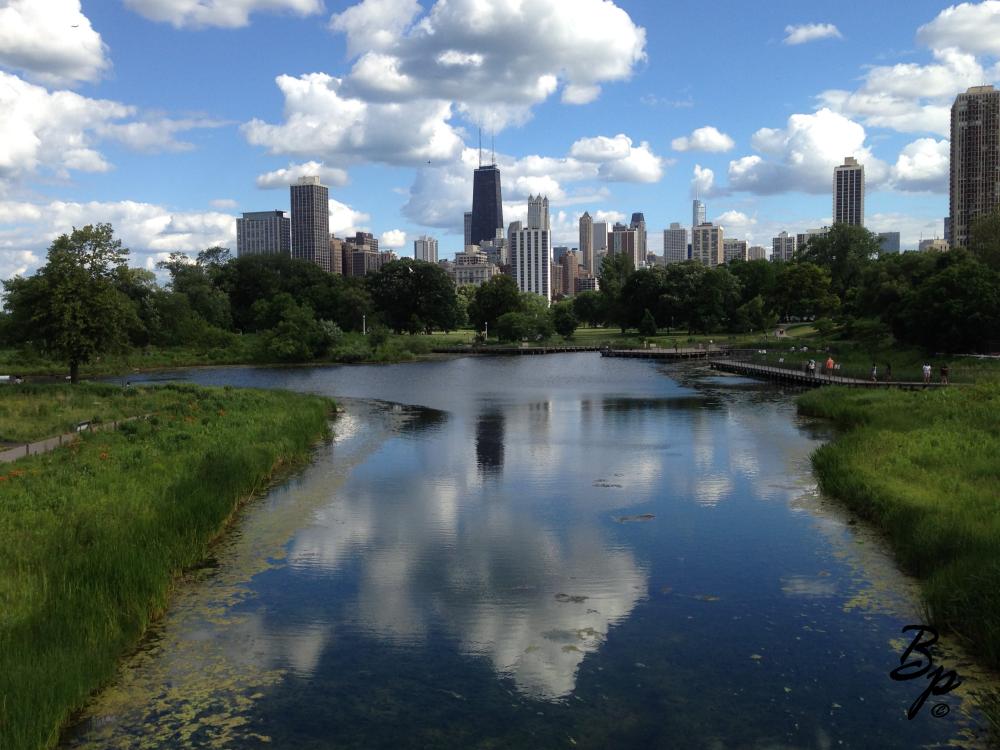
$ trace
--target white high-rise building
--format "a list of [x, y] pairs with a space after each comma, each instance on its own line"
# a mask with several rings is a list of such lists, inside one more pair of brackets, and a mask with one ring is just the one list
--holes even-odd
[[596, 273], [594, 262], [593, 227], [593, 222], [591, 217], [587, 211], [580, 217], [579, 224], [579, 250], [583, 267], [592, 274]]
[[709, 222], [705, 222], [692, 230], [692, 259], [701, 262], [704, 266], [712, 267], [724, 264], [724, 229]]
[[434, 263], [438, 262], [438, 242], [436, 238], [427, 235], [423, 235], [414, 241], [414, 259]]
[[525, 227], [519, 221], [511, 224], [508, 238], [513, 276], [521, 291], [538, 294], [551, 303], [552, 297], [552, 249], [547, 198], [530, 196], [528, 207], [528, 220]]
[[707, 222], [707, 215], [705, 203], [698, 199], [694, 199], [692, 205], [692, 228], [697, 227]]
[[860, 226], [864, 226], [864, 210], [865, 188], [864, 166], [853, 157], [846, 157], [843, 165], [835, 167], [833, 178], [833, 222]]
[[797, 247], [797, 238], [793, 235], [789, 235], [787, 231], [782, 231], [780, 234], [772, 239], [772, 250], [771, 261], [791, 261], [795, 254]]
[[321, 184], [319, 176], [304, 176], [290, 186], [291, 222], [291, 257], [314, 263], [327, 272], [331, 272], [329, 220], [329, 201], [328, 188]]
[[672, 263], [683, 262], [687, 260], [687, 255], [688, 233], [687, 229], [676, 222], [672, 222], [669, 229], [665, 229], [663, 233], [663, 249], [664, 264], [667, 265]]

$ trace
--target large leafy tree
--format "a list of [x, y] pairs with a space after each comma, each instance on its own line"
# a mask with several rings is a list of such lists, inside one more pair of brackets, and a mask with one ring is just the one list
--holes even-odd
[[810, 262], [827, 269], [831, 273], [832, 291], [843, 300], [847, 297], [847, 292], [858, 284], [863, 270], [879, 256], [880, 246], [876, 235], [862, 227], [840, 223], [835, 223], [826, 235], [819, 235], [811, 237], [806, 247], [800, 254], [798, 259], [806, 262]]
[[500, 317], [511, 312], [519, 312], [521, 308], [521, 298], [516, 281], [512, 277], [505, 275], [499, 275], [480, 285], [477, 289], [468, 309], [469, 320], [476, 330], [483, 330], [486, 325], [495, 328]]
[[381, 311], [385, 323], [396, 332], [417, 333], [421, 331], [430, 332], [435, 329], [452, 330], [458, 325], [459, 309], [454, 284], [446, 271], [437, 264], [421, 261], [404, 259], [387, 263], [376, 273], [368, 277], [367, 282], [374, 303]]
[[795, 316], [800, 317], [823, 316], [836, 310], [839, 306], [839, 298], [831, 291], [832, 283], [830, 271], [810, 262], [795, 262], [782, 265], [775, 301], [779, 313], [782, 317]]
[[626, 307], [623, 301], [623, 290], [630, 276], [635, 270], [631, 257], [622, 253], [605, 255], [601, 260], [600, 269], [600, 293], [604, 302], [604, 309], [607, 321], [618, 325], [623, 333], [628, 328], [628, 315]]
[[46, 352], [67, 362], [72, 383], [78, 383], [80, 366], [105, 353], [127, 346], [129, 330], [139, 325], [134, 304], [120, 288], [120, 280], [126, 276], [128, 251], [114, 236], [111, 224], [89, 225], [58, 237], [49, 248], [46, 263], [33, 277], [5, 280], [6, 304], [18, 337], [22, 342], [35, 344]]

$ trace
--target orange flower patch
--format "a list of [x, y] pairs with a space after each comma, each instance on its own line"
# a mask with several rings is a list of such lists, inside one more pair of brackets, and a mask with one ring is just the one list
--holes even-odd
[[110, 455], [108, 451], [102, 451], [99, 455], [100, 460], [106, 460], [110, 457], [108, 456]]

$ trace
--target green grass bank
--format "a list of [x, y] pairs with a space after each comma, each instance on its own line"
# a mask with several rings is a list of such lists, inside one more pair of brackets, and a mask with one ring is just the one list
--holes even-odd
[[901, 565], [919, 579], [932, 625], [955, 632], [988, 667], [1000, 669], [1000, 430], [1000, 383], [995, 381], [971, 387], [916, 392], [851, 390], [836, 388], [818, 388], [799, 397], [798, 408], [802, 414], [832, 419], [842, 431], [836, 439], [816, 451], [812, 461], [822, 489], [883, 531]]
[[[127, 423], [117, 430], [83, 435], [81, 440], [54, 452], [0, 465], [0, 749], [31, 750], [55, 744], [61, 728], [94, 690], [113, 677], [119, 657], [136, 643], [148, 624], [165, 608], [173, 582], [180, 572], [204, 559], [213, 541], [221, 534], [242, 500], [263, 489], [276, 473], [306, 460], [314, 443], [326, 433], [332, 403], [328, 399], [287, 393], [172, 385], [157, 389], [155, 417]], [[32, 396], [55, 399], [71, 386], [34, 387]], [[134, 400], [150, 398], [145, 389], [135, 389]], [[87, 389], [97, 402], [99, 386]]]

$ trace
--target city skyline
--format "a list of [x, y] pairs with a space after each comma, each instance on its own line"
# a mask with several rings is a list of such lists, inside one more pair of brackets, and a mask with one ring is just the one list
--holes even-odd
[[[693, 65], [685, 39], [667, 53], [650, 42], [666, 29], [697, 16], [696, 7], [666, 9], [655, 3], [540, 2], [531, 12], [574, 28], [576, 38], [526, 37], [525, 90], [504, 83], [504, 60], [460, 21], [467, 2], [322, 3], [318, 0], [249, 0], [228, 15], [206, 4], [140, 0], [121, 4], [51, 0], [47, 17], [20, 0], [4, 8], [22, 23], [17, 49], [0, 39], [0, 67], [5, 113], [0, 122], [0, 277], [34, 271], [55, 234], [89, 222], [110, 221], [133, 250], [136, 264], [152, 268], [173, 249], [192, 253], [216, 243], [236, 249], [236, 219], [244, 212], [291, 209], [284, 190], [303, 175], [316, 174], [330, 187], [331, 231], [342, 237], [364, 229], [404, 256], [423, 233], [438, 237], [443, 256], [462, 249], [462, 212], [469, 210], [478, 126], [495, 134], [496, 161], [502, 173], [505, 221], [524, 220], [528, 194], [543, 192], [551, 199], [553, 243], [578, 246], [580, 214], [611, 225], [643, 212], [652, 253], [662, 254], [662, 231], [677, 221], [686, 226], [691, 197], [700, 196], [728, 236], [765, 246], [783, 229], [793, 233], [830, 223], [829, 179], [833, 168], [850, 154], [866, 165], [866, 226], [876, 232], [899, 231], [903, 248], [915, 248], [920, 238], [943, 236], [948, 207], [948, 112], [957, 93], [1000, 78], [999, 4], [910, 3], [905, 7], [869, 8], [863, 20], [844, 10], [780, 2], [753, 19], [739, 3], [720, 15], [720, 32], [734, 36], [720, 59]], [[440, 51], [436, 75], [426, 75], [410, 56], [422, 24], [432, 17], [449, 47]], [[529, 20], [517, 3], [495, 2], [496, 30]], [[382, 63], [396, 58], [401, 91], [390, 91]], [[67, 21], [65, 34], [47, 34], [46, 17]], [[171, 63], [152, 69], [147, 57], [167, 49]], [[596, 61], [578, 62], [578, 47], [601, 50]], [[742, 55], [738, 81], [732, 78], [731, 55]], [[375, 6], [390, 8], [397, 24], [378, 17]], [[594, 45], [613, 35], [621, 45]], [[308, 112], [323, 113], [318, 130]]]

